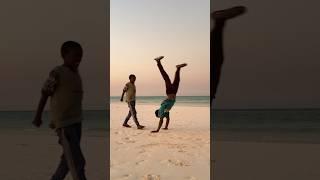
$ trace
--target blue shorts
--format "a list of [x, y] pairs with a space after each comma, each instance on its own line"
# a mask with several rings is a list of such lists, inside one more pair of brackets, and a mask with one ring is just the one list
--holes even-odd
[[158, 113], [158, 116], [161, 118], [168, 116], [170, 110], [173, 106], [175, 104], [175, 100], [165, 99], [167, 100], [164, 100], [161, 104], [161, 106]]

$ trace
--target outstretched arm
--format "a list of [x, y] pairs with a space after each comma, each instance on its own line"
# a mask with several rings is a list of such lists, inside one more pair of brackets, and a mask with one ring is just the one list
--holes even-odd
[[166, 127], [162, 129], [167, 130], [168, 130], [169, 122], [170, 124], [170, 118], [168, 114], [165, 126]]
[[120, 100], [122, 103], [124, 95], [127, 90], [128, 90], [128, 86], [126, 84], [125, 86], [122, 93]]
[[162, 127], [163, 121], [163, 117], [161, 117], [159, 123], [157, 130], [151, 131], [151, 133], [155, 133], [159, 132], [160, 128]]
[[39, 102], [35, 117], [32, 123], [34, 126], [39, 127], [42, 125], [42, 114], [47, 101], [48, 97], [47, 95], [42, 94], [40, 100], [40, 102]]
[[125, 91], [122, 92], [124, 93], [122, 93], [120, 101], [122, 102], [123, 101], [123, 97], [125, 93]]
[[58, 84], [58, 76], [56, 71], [54, 69], [52, 72], [51, 71], [48, 79], [47, 79], [42, 88], [41, 98], [40, 99], [36, 113], [34, 120], [33, 119], [32, 124], [36, 126], [36, 127], [40, 127], [42, 123], [42, 114], [44, 110], [45, 106], [49, 96], [52, 96], [54, 93]]

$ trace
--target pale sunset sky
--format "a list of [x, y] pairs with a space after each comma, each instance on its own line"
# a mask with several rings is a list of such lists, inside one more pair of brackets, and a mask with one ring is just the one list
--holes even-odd
[[83, 60], [80, 65], [80, 73], [82, 77], [84, 92], [83, 107], [86, 109], [105, 109], [109, 94], [108, 79], [109, 73], [107, 70], [109, 63], [108, 45], [109, 31], [107, 17], [108, 12], [107, 1], [96, 1], [78, 0], [77, 2], [60, 0], [52, 1], [34, 0], [28, 1], [20, 0], [16, 1], [6, 0], [2, 0], [0, 8], [0, 21], [2, 22], [0, 30], [1, 37], [0, 46], [0, 60], [1, 73], [0, 80], [2, 84], [0, 91], [1, 102], [0, 103], [0, 110], [32, 110], [36, 109], [41, 95], [41, 88], [49, 73], [56, 66], [61, 65], [63, 61], [60, 55], [60, 48], [63, 42], [70, 40], [77, 41], [82, 45], [84, 52]]
[[228, 109], [240, 108], [320, 108], [320, 86], [319, 82], [320, 72], [319, 70], [320, 64], [319, 58], [320, 54], [319, 48], [320, 44], [320, 26], [315, 19], [320, 16], [320, 12], [318, 9], [320, 2], [316, 0], [302, 1], [283, 0], [281, 1], [263, 1], [249, 0], [245, 1], [235, 0], [225, 0], [223, 1], [213, 0], [211, 4], [212, 11], [231, 7], [237, 5], [243, 5], [248, 8], [248, 12], [244, 15], [228, 21], [225, 29], [224, 40], [225, 61], [218, 91], [216, 95], [216, 108], [230, 108]]
[[110, 90], [111, 96], [120, 96], [124, 85], [128, 80], [129, 74], [135, 74], [137, 78], [136, 84], [137, 88], [137, 96], [154, 96], [165, 95], [165, 84], [156, 65], [154, 58], [161, 55], [165, 56], [161, 63], [173, 81], [176, 68], [176, 64], [185, 63], [189, 65], [181, 70], [181, 80], [178, 95], [209, 95], [209, 83], [210, 77], [209, 70], [210, 47], [209, 43], [210, 39], [210, 22], [209, 18], [210, 8], [210, 2], [207, 0], [165, 0], [161, 1], [155, 0], [111, 0], [110, 19], [110, 54]]

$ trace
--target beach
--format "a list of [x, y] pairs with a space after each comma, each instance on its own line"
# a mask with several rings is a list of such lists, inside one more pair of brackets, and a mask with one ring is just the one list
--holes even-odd
[[[0, 136], [0, 141], [2, 142], [1, 149], [1, 153], [0, 157], [1, 161], [0, 175], [1, 179], [12, 180], [40, 180], [49, 179], [55, 171], [58, 165], [62, 151], [62, 149], [58, 143], [58, 138], [52, 131], [39, 131], [41, 132], [33, 131], [1, 131]], [[82, 140], [82, 149], [87, 162], [86, 169], [87, 179], [106, 180], [107, 148], [106, 137], [105, 132], [96, 133], [84, 132]], [[72, 180], [69, 174], [66, 180]]]
[[128, 112], [127, 103], [113, 102], [111, 104], [110, 132], [111, 144], [110, 154], [111, 166], [110, 172], [112, 180], [203, 180], [210, 179], [210, 110], [209, 106], [194, 106], [179, 104], [173, 107], [170, 112], [170, 121], [169, 130], [160, 130], [160, 132], [155, 134], [150, 133], [151, 130], [155, 130], [158, 125], [159, 119], [155, 117], [154, 112], [160, 106], [154, 103], [137, 104], [136, 108], [139, 122], [147, 127], [143, 130], [138, 130], [134, 124], [133, 120], [128, 121], [132, 128], [126, 128], [122, 127], [122, 123]]
[[[0, 164], [0, 179], [11, 180], [41, 180], [50, 179], [57, 167], [62, 153], [62, 149], [58, 142], [58, 138], [53, 130], [48, 128], [46, 115], [44, 115], [45, 123], [40, 129], [35, 128], [31, 126], [31, 119], [33, 112], [0, 112], [1, 125], [0, 138], [1, 143]], [[107, 176], [107, 138], [107, 132], [105, 127], [97, 127], [107, 123], [105, 123], [106, 120], [105, 111], [85, 111], [85, 119], [83, 125], [83, 131], [81, 145], [83, 153], [86, 159], [86, 174], [88, 179], [99, 180], [105, 180]], [[90, 117], [97, 120], [96, 122], [90, 123], [86, 122], [91, 120]], [[72, 180], [72, 177], [68, 173], [66, 180]], [[89, 126], [93, 129], [88, 129]]]
[[310, 180], [318, 180], [320, 176], [319, 168], [320, 166], [320, 158], [319, 154], [320, 148], [320, 144], [289, 143], [271, 143], [247, 142], [217, 141], [214, 149], [216, 150], [215, 159], [216, 159], [214, 175], [214, 180], [233, 180], [237, 179], [254, 180], [299, 180], [303, 179]]
[[283, 110], [235, 110], [219, 111], [215, 112], [215, 120], [216, 124], [215, 141], [213, 149], [215, 162], [214, 176], [214, 180], [232, 180], [236, 179], [255, 180], [299, 180], [304, 179], [311, 180], [315, 180], [319, 179], [320, 175], [319, 169], [320, 165], [320, 158], [319, 154], [320, 148], [320, 133], [319, 110], [299, 109], [287, 109]]
[[[214, 176], [215, 180], [232, 180], [236, 179], [257, 180], [281, 180], [285, 179], [296, 180], [304, 179], [313, 180], [319, 179], [320, 175], [318, 168], [320, 164], [320, 135], [318, 118], [319, 110], [302, 110], [264, 111], [221, 111], [216, 114], [217, 126], [215, 142], [213, 149], [215, 162]], [[125, 128], [121, 126], [124, 118], [128, 112], [126, 103], [115, 102], [111, 103], [110, 154], [111, 165], [110, 174], [111, 180], [200, 180], [209, 180], [210, 158], [209, 107], [192, 103], [177, 103], [171, 111], [171, 122], [167, 131], [162, 130], [157, 134], [149, 133], [158, 126], [158, 120], [154, 115], [154, 110], [159, 106], [149, 101], [144, 103], [138, 103], [137, 108], [139, 121], [147, 128], [143, 130], [137, 130], [132, 120], [128, 121], [132, 128]], [[1, 123], [0, 139], [2, 143], [0, 156], [1, 160], [0, 177], [7, 180], [37, 180], [50, 179], [58, 164], [62, 150], [58, 143], [58, 139], [53, 130], [47, 129], [47, 122], [39, 129], [33, 128], [30, 124], [33, 112], [0, 112]], [[87, 162], [86, 169], [87, 179], [105, 180], [107, 175], [108, 143], [107, 145], [106, 111], [85, 111], [85, 120], [83, 126], [82, 148]], [[72, 180], [69, 174], [65, 180]]]

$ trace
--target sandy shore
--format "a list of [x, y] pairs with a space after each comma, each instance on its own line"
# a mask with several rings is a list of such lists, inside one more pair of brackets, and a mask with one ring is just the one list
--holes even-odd
[[[169, 180], [209, 180], [210, 158], [209, 107], [191, 107], [175, 106], [171, 112], [171, 123], [168, 131], [161, 130], [157, 135], [149, 132], [157, 127], [158, 121], [154, 116], [153, 111], [158, 107], [151, 105], [137, 105], [139, 121], [146, 126], [146, 130], [137, 130], [131, 120], [132, 129], [122, 128], [121, 124], [128, 110], [125, 103], [116, 103], [111, 105], [111, 150], [110, 154], [111, 162], [111, 180], [150, 180], [154, 179]], [[288, 137], [290, 141], [286, 142], [284, 137], [279, 136], [280, 141], [271, 143], [269, 135], [265, 139], [270, 142], [255, 142], [257, 138], [263, 136], [258, 134], [240, 135], [242, 134], [229, 134], [222, 137], [217, 135], [226, 141], [217, 140], [214, 147], [216, 163], [215, 164], [215, 180], [232, 180], [236, 179], [257, 180], [281, 180], [285, 179], [296, 180], [306, 179], [311, 180], [318, 180], [320, 176], [320, 155], [320, 144], [303, 143], [299, 140], [307, 137], [299, 138], [297, 142]], [[1, 147], [0, 160], [0, 178], [7, 180], [42, 180], [49, 179], [57, 166], [61, 152], [61, 148], [57, 143], [57, 138], [53, 131], [42, 128], [43, 129], [15, 130], [1, 129], [0, 134]], [[82, 143], [83, 151], [87, 161], [86, 172], [88, 179], [95, 180], [105, 180], [107, 172], [107, 150], [106, 131], [84, 131]], [[65, 180], [72, 180], [69, 175]]]
[[320, 173], [319, 169], [320, 165], [320, 158], [319, 154], [320, 150], [320, 144], [287, 143], [265, 143], [243, 142], [225, 142], [217, 141], [214, 148], [216, 151], [215, 157], [216, 161], [215, 167], [215, 180], [232, 180], [236, 179], [257, 180], [299, 180], [303, 179], [312, 180], [318, 180], [320, 177]]
[[154, 115], [154, 110], [159, 106], [153, 105], [137, 105], [138, 117], [141, 124], [146, 126], [146, 130], [137, 130], [132, 120], [129, 121], [133, 128], [124, 128], [121, 126], [125, 117], [128, 112], [128, 106], [124, 103], [113, 103], [111, 106], [111, 128], [110, 132], [111, 142], [111, 172], [111, 180], [153, 180], [205, 180], [209, 179], [210, 167], [210, 144], [209, 107], [191, 107], [175, 106], [171, 111], [171, 120], [168, 131], [163, 130], [156, 134], [151, 134], [150, 131], [155, 129], [158, 124], [158, 120]]
[[[21, 131], [13, 130], [2, 130], [0, 133], [0, 140], [2, 143], [0, 157], [1, 160], [0, 165], [0, 179], [11, 180], [48, 180], [55, 170], [58, 164], [62, 150], [57, 141], [58, 140], [52, 130], [19, 130]], [[105, 132], [83, 132], [82, 146], [83, 152], [86, 158], [87, 163], [86, 170], [87, 178], [94, 180], [106, 180], [107, 145]], [[73, 180], [69, 175], [65, 180]]]

